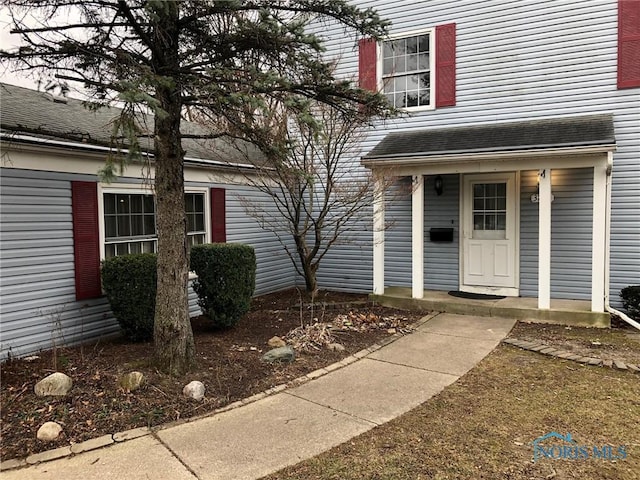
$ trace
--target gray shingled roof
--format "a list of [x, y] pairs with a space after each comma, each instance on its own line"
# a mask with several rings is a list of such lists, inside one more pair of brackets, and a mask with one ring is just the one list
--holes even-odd
[[602, 145], [615, 145], [613, 114], [593, 115], [481, 125], [476, 126], [428, 129], [415, 131], [390, 133], [363, 158], [364, 163], [371, 161], [386, 161], [390, 163], [399, 158], [491, 152], [498, 152], [552, 148], [593, 146]]
[[[59, 97], [54, 97], [50, 94], [12, 85], [0, 83], [0, 122], [3, 132], [28, 135], [44, 139], [61, 140], [77, 146], [92, 145], [110, 146], [113, 120], [119, 115], [120, 110], [116, 108], [102, 108], [97, 111], [92, 111], [84, 107], [81, 100], [66, 98], [63, 103]], [[254, 162], [262, 158], [262, 154], [254, 147], [244, 144], [244, 153], [240, 153], [233, 143], [222, 139], [208, 140], [183, 139], [183, 144], [188, 158], [242, 164], [248, 163], [246, 156], [249, 151]], [[183, 122], [183, 132], [195, 133], [204, 130], [199, 125]], [[153, 119], [151, 115], [141, 116], [142, 121], [151, 133], [153, 130]], [[152, 149], [151, 142], [148, 150]]]

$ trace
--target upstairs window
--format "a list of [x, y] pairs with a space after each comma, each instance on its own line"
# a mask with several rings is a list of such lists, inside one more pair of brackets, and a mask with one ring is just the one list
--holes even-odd
[[358, 45], [358, 65], [359, 87], [373, 91], [380, 91], [385, 95], [392, 106], [402, 109], [417, 110], [456, 106], [456, 23], [450, 23], [436, 26], [427, 31], [395, 37], [378, 44], [370, 38], [360, 38]]
[[422, 107], [431, 105], [431, 87], [430, 34], [423, 34], [386, 41], [382, 43], [382, 72], [383, 92], [386, 96], [390, 104], [396, 108]]

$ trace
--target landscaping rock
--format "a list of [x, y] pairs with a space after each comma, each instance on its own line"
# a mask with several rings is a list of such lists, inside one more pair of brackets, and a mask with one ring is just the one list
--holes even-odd
[[619, 360], [615, 359], [613, 362], [616, 369], [622, 370], [626, 370], [628, 369], [626, 364], [623, 362]]
[[55, 422], [46, 422], [38, 429], [37, 434], [37, 439], [46, 442], [48, 442], [56, 440], [62, 431], [62, 426]]
[[281, 338], [277, 336], [275, 336], [268, 340], [268, 346], [274, 348], [279, 348], [284, 347], [286, 346], [286, 342]]
[[262, 357], [262, 361], [269, 364], [277, 362], [292, 362], [295, 358], [295, 352], [293, 348], [289, 346], [284, 347], [276, 348], [269, 351], [265, 353]]
[[37, 383], [34, 388], [35, 394], [38, 396], [65, 396], [70, 390], [73, 383], [71, 378], [64, 373], [56, 372], [46, 377]]
[[199, 381], [192, 381], [183, 388], [183, 394], [187, 397], [191, 398], [198, 401], [203, 399], [205, 395], [205, 387], [203, 383]]
[[327, 345], [327, 348], [332, 351], [334, 351], [341, 352], [345, 350], [345, 347], [342, 345], [338, 343], [331, 343]]
[[132, 392], [140, 388], [145, 380], [144, 375], [140, 372], [134, 371], [121, 376], [118, 381], [118, 385], [126, 391], [128, 392]]

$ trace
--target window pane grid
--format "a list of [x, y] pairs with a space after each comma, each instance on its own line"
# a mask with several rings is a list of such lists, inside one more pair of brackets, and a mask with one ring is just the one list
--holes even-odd
[[473, 184], [473, 222], [474, 230], [488, 230], [493, 231], [497, 230], [501, 231], [506, 230], [506, 183], [486, 183], [482, 184]]
[[423, 106], [429, 105], [430, 95], [429, 46], [429, 35], [427, 34], [389, 41], [383, 43], [383, 74], [384, 92], [390, 104], [397, 108]]
[[[156, 224], [154, 199], [152, 195], [136, 194], [116, 194], [106, 193], [103, 195], [104, 211], [105, 243], [105, 257], [109, 258], [114, 256], [138, 253], [155, 253], [157, 249], [157, 243]], [[188, 223], [187, 242], [188, 246], [205, 243], [206, 237], [205, 225], [204, 198], [204, 193], [186, 193], [185, 198], [185, 209]]]

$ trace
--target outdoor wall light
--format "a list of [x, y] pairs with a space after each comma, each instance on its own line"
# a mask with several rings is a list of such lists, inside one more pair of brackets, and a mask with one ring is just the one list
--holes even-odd
[[437, 175], [435, 178], [434, 183], [434, 189], [437, 195], [441, 196], [443, 192], [444, 183], [443, 185], [443, 179], [441, 175]]
[[[545, 171], [543, 170], [537, 175], [536, 193], [532, 194], [530, 198], [530, 199], [532, 203], [539, 203], [539, 198], [540, 180], [541, 176], [545, 176]], [[551, 202], [555, 201], [555, 196], [551, 192]]]

